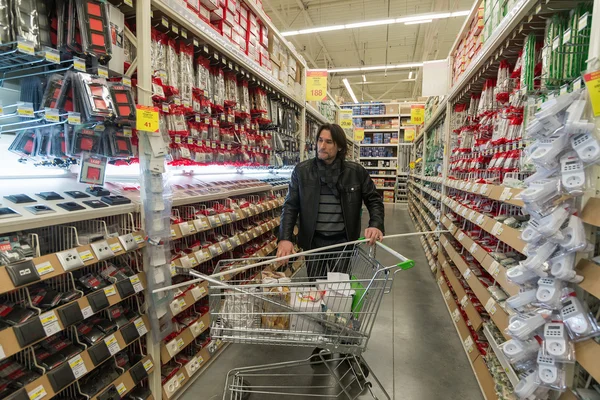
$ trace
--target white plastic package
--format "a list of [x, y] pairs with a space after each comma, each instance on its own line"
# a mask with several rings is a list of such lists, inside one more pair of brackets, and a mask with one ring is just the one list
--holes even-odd
[[512, 339], [507, 341], [499, 346], [510, 363], [513, 365], [521, 364], [529, 360], [536, 358], [540, 347], [540, 345], [536, 339], [532, 339], [525, 341], [521, 341], [517, 339]]
[[537, 360], [538, 364], [538, 372], [537, 381], [539, 382], [540, 386], [547, 387], [553, 390], [562, 391], [566, 390], [566, 374], [564, 365], [560, 363], [553, 357], [548, 355], [544, 355], [543, 349], [540, 349]]
[[540, 278], [537, 274], [529, 270], [522, 265], [518, 265], [507, 269], [506, 274], [508, 279], [512, 282], [519, 285], [526, 285], [527, 283], [531, 283], [536, 281]]
[[510, 323], [506, 329], [506, 333], [515, 338], [522, 340], [527, 340], [533, 337], [551, 315], [552, 313], [536, 312], [515, 315], [510, 318]]
[[583, 281], [583, 277], [579, 275], [574, 271], [575, 266], [576, 252], [571, 252], [569, 253], [561, 253], [555, 256], [548, 261], [551, 269], [551, 275], [558, 279], [569, 282], [575, 283], [579, 283]]
[[536, 298], [539, 303], [544, 307], [555, 310], [559, 310], [562, 306], [562, 302], [561, 302], [564, 284], [562, 280], [548, 277], [546, 278], [542, 278], [538, 280], [538, 286], [536, 294]]
[[569, 296], [564, 302], [561, 311], [561, 317], [569, 332], [571, 339], [576, 342], [582, 341], [593, 337], [600, 336], [600, 329], [596, 320], [589, 310], [587, 304], [583, 304], [576, 296]]
[[544, 325], [543, 355], [553, 357], [556, 361], [570, 363], [575, 363], [575, 348], [573, 342], [570, 340], [566, 326], [561, 322], [549, 322]]

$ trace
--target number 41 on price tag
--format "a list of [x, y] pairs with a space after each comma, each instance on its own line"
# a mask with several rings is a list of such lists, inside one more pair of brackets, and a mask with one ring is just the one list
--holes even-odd
[[159, 112], [158, 108], [139, 105], [137, 105], [136, 120], [136, 129], [139, 131], [154, 132], [158, 132], [159, 128]]

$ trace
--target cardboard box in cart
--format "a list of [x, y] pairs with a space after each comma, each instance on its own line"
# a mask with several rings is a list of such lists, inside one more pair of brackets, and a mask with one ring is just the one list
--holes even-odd
[[[321, 292], [315, 287], [299, 287], [290, 289], [290, 307], [297, 311], [290, 316], [290, 330], [296, 332], [323, 332], [323, 326], [312, 318], [318, 318], [322, 310]], [[311, 314], [311, 317], [306, 316]]]

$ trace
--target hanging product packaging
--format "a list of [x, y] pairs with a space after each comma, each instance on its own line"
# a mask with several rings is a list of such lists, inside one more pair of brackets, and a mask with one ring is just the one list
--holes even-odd
[[583, 277], [578, 275], [575, 271], [575, 263], [576, 255], [575, 251], [570, 253], [559, 253], [558, 255], [554, 255], [548, 262], [550, 266], [551, 270], [551, 274], [556, 278], [565, 281], [575, 283], [579, 283], [583, 281]]
[[81, 32], [82, 43], [84, 52], [97, 58], [101, 64], [105, 64], [110, 60], [112, 53], [112, 42], [110, 33], [108, 5], [106, 1], [92, 0], [76, 0], [79, 25]]
[[24, 40], [30, 42], [35, 48], [39, 50], [41, 45], [40, 38], [38, 20], [38, 12], [36, 0], [12, 0], [8, 3], [12, 8], [12, 14], [9, 19], [10, 23], [14, 29], [14, 38]]
[[37, 150], [36, 147], [36, 129], [27, 129], [17, 132], [16, 136], [8, 150], [22, 157], [29, 157], [35, 155]]
[[83, 55], [82, 37], [79, 25], [78, 11], [78, 7], [76, 5], [76, 0], [69, 0], [67, 10], [68, 8], [68, 21], [67, 42], [67, 46], [68, 50], [78, 55]]
[[119, 122], [127, 122], [134, 123], [136, 112], [136, 105], [130, 88], [121, 84], [109, 83], [108, 86], [114, 108], [116, 115], [116, 120]]
[[227, 107], [235, 107], [237, 103], [236, 99], [237, 91], [237, 81], [235, 72], [231, 72], [224, 73], [224, 105]]
[[81, 103], [82, 108], [80, 111], [84, 120], [88, 121], [105, 119], [115, 114], [114, 108], [108, 87], [104, 78], [96, 77], [86, 73], [79, 72], [75, 74], [74, 80], [77, 97], [77, 101]]
[[194, 86], [194, 50], [193, 45], [180, 42], [179, 45], [179, 50], [180, 84], [180, 95], [183, 106], [191, 113], [192, 95], [192, 89]]
[[54, 130], [51, 135], [50, 142], [50, 147], [49, 156], [59, 158], [63, 158], [67, 157], [67, 149], [70, 148], [67, 142], [68, 135], [66, 133], [67, 130], [72, 130], [74, 126], [65, 124], [57, 126], [59, 129]]
[[586, 303], [583, 303], [573, 294], [565, 299], [561, 312], [561, 317], [569, 332], [569, 335], [573, 341], [578, 342], [598, 336], [600, 336], [600, 329], [595, 317], [590, 311]]
[[521, 341], [517, 339], [512, 339], [505, 342], [499, 346], [502, 351], [508, 360], [513, 365], [524, 365], [536, 358], [540, 347], [539, 343], [536, 339], [532, 339], [525, 341]]
[[42, 99], [41, 108], [58, 108], [59, 102], [61, 98], [61, 95], [66, 95], [62, 92], [65, 90], [64, 77], [59, 74], [52, 74], [48, 79], [45, 91]]
[[104, 149], [104, 155], [110, 158], [129, 158], [134, 156], [133, 152], [133, 148], [131, 140], [131, 136], [126, 134], [124, 130], [115, 126], [107, 126], [103, 135]]
[[171, 96], [178, 95], [181, 86], [180, 75], [179, 57], [177, 52], [175, 40], [168, 38], [166, 44], [166, 85], [163, 80], [163, 84], [165, 84], [165, 91], [167, 96]]
[[106, 169], [107, 159], [105, 157], [94, 155], [84, 151], [81, 156], [81, 169], [79, 175], [79, 182], [95, 185], [103, 185]]
[[544, 329], [544, 340], [541, 351], [544, 356], [552, 357], [557, 361], [561, 363], [574, 363], [576, 357], [574, 344], [570, 339], [564, 323], [551, 321], [545, 324]]
[[79, 156], [84, 152], [95, 154], [102, 155], [102, 140], [101, 140], [104, 129], [104, 125], [77, 125], [72, 131], [71, 136], [68, 140], [70, 147], [69, 155], [74, 157]]
[[546, 387], [561, 392], [566, 390], [566, 373], [564, 364], [560, 363], [553, 357], [544, 354], [543, 349], [540, 349], [538, 353], [537, 364], [538, 362], [538, 373], [536, 381], [542, 387]]
[[508, 327], [506, 328], [505, 332], [511, 336], [520, 340], [527, 340], [538, 334], [541, 327], [545, 324], [547, 319], [551, 318], [551, 313], [545, 312], [536, 312], [534, 313], [528, 313], [515, 315], [510, 318]]

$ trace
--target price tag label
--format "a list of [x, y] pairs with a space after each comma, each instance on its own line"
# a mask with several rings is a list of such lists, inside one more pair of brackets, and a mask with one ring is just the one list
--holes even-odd
[[452, 318], [455, 323], [457, 323], [460, 319], [461, 318], [460, 311], [457, 309], [455, 309], [452, 313]]
[[137, 330], [140, 336], [141, 336], [145, 335], [148, 331], [142, 318], [139, 318], [133, 321]]
[[108, 348], [111, 355], [111, 356], [115, 354], [121, 350], [118, 341], [114, 335], [115, 334], [113, 334], [103, 339]]
[[458, 235], [457, 237], [458, 241], [462, 241], [462, 238], [463, 240], [465, 236], [464, 232], [461, 231]]
[[480, 192], [480, 194], [484, 195], [486, 194], [488, 189], [488, 185], [487, 184], [483, 184], [481, 187]]
[[35, 48], [34, 43], [29, 41], [20, 39], [18, 42], [17, 46], [17, 50], [23, 53], [31, 55], [35, 55]]
[[440, 286], [444, 283], [444, 279], [443, 276], [440, 276], [438, 279], [438, 285]]
[[187, 303], [186, 303], [184, 298], [181, 298], [179, 299], [178, 300], [179, 307], [182, 311], [187, 305]]
[[20, 103], [17, 108], [17, 113], [19, 116], [28, 117], [34, 117], [34, 111], [32, 103]]
[[133, 6], [132, 0], [124, 0], [124, 4], [130, 7], [134, 7]]
[[144, 243], [145, 239], [140, 235], [134, 235], [134, 239], [138, 245]]
[[578, 21], [578, 32], [580, 32], [586, 28], [587, 28], [588, 24], [589, 13], [587, 12], [581, 16]]
[[86, 319], [93, 315], [94, 313], [91, 307], [92, 306], [87, 306], [81, 310], [83, 315], [84, 319]]
[[485, 221], [485, 216], [482, 214], [480, 214], [477, 218], [475, 222], [476, 222], [477, 225], [481, 226]]
[[116, 388], [120, 396], [123, 396], [127, 391], [127, 389], [124, 383], [120, 383]]
[[71, 368], [76, 379], [78, 379], [82, 376], [86, 374], [88, 372], [84, 362], [80, 355], [77, 355], [68, 361], [69, 365]]
[[504, 188], [500, 196], [500, 200], [503, 201], [510, 200], [512, 197], [512, 193], [511, 188], [510, 188], [506, 187], [508, 188]]
[[463, 276], [465, 280], [468, 280], [472, 274], [472, 272], [470, 268], [468, 268], [463, 272]]
[[185, 343], [183, 339], [181, 338], [177, 338], [177, 346], [179, 350], [183, 348], [184, 346], [185, 348]]
[[478, 244], [477, 243], [473, 243], [470, 247], [469, 252], [472, 254], [474, 254], [478, 247]]
[[143, 364], [144, 367], [147, 372], [151, 369], [152, 369], [154, 365], [153, 364], [152, 360], [148, 359]]
[[496, 222], [492, 230], [492, 234], [496, 236], [500, 236], [503, 231], [503, 224], [500, 222]]
[[31, 391], [27, 393], [29, 397], [30, 400], [40, 400], [47, 396], [47, 393], [44, 388], [42, 384]]
[[485, 310], [489, 313], [487, 314], [493, 315], [497, 312], [496, 303], [494, 299], [490, 297], [486, 303], [485, 306]]
[[132, 276], [129, 278], [136, 293], [143, 291], [143, 286], [138, 275], [137, 274], [133, 276]]
[[80, 113], [76, 112], [68, 112], [67, 120], [68, 124], [73, 125], [80, 125], [81, 123], [81, 118]]
[[116, 290], [114, 286], [110, 286], [105, 288], [104, 287], [104, 292], [107, 298], [108, 297], [109, 297], [117, 294]]
[[474, 343], [470, 335], [464, 341], [463, 343], [465, 348], [469, 354], [473, 352], [474, 348]]
[[184, 374], [180, 373], [182, 374], [177, 375], [177, 379], [179, 383], [179, 384], [183, 383], [184, 380], [185, 382], [185, 378]]
[[169, 22], [167, 18], [163, 16], [161, 19], [161, 23], [163, 27], [169, 28]]
[[201, 287], [196, 286], [191, 290], [194, 301], [196, 301], [203, 297], [206, 293], [206, 288], [203, 286], [199, 286]]
[[467, 297], [466, 293], [460, 301], [461, 307], [465, 307], [468, 301], [468, 295]]
[[136, 129], [139, 131], [154, 132], [158, 132], [159, 126], [159, 112], [158, 108], [139, 105], [137, 105], [136, 120]]
[[124, 76], [122, 79], [122, 84], [127, 87], [131, 87], [132, 86], [131, 79], [130, 77]]
[[75, 70], [78, 71], [85, 72], [87, 71], [86, 66], [85, 60], [75, 57], [73, 59], [73, 65]]
[[188, 34], [186, 30], [183, 28], [181, 28], [180, 31], [181, 36], [186, 39], [188, 38]]
[[110, 245], [111, 250], [115, 253], [125, 251], [119, 242], [115, 242]]
[[46, 46], [45, 53], [45, 57], [46, 61], [56, 64], [59, 64], [61, 60], [59, 51], [58, 50], [47, 47]]
[[444, 294], [444, 298], [447, 300], [449, 300], [450, 299], [452, 295], [450, 290], [448, 289]]
[[38, 265], [35, 265], [36, 270], [37, 270], [39, 275], [42, 276], [49, 273], [53, 272], [54, 270], [53, 266], [52, 266], [51, 262], [48, 261]]
[[98, 74], [100, 77], [104, 77], [104, 78], [108, 79], [109, 75], [108, 73], [108, 69], [105, 67], [98, 66]]
[[493, 276], [496, 277], [499, 275], [500, 269], [500, 264], [496, 261], [494, 261], [491, 265], [489, 269], [489, 273]]
[[39, 318], [47, 337], [55, 334], [61, 330], [61, 328], [59, 324], [58, 319], [54, 311], [50, 311], [43, 314], [40, 314]]

